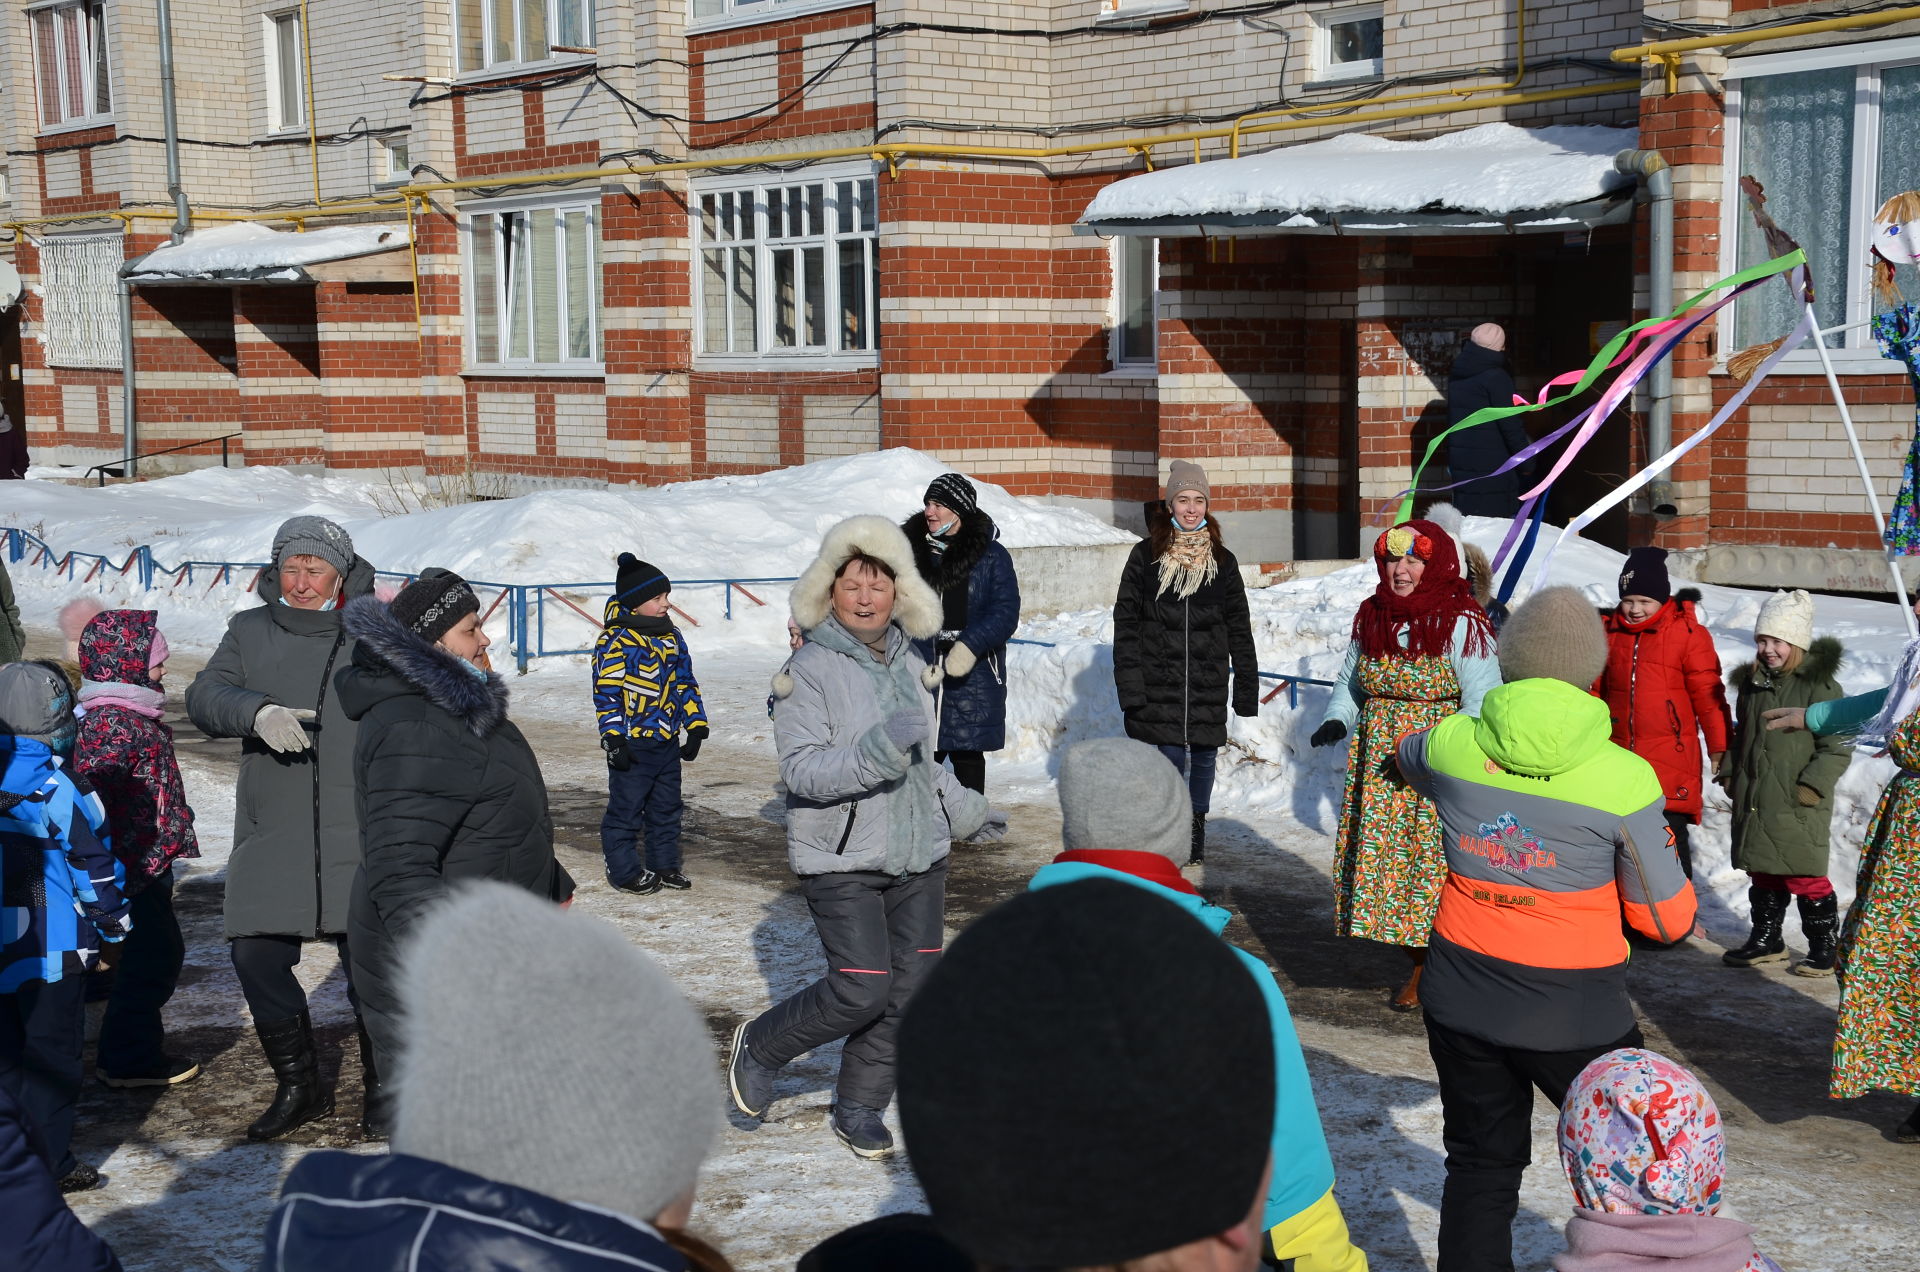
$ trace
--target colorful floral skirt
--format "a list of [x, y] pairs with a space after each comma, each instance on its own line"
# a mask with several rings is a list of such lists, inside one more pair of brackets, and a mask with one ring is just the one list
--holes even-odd
[[1366, 695], [1351, 747], [1337, 840], [1334, 878], [1337, 933], [1406, 946], [1425, 947], [1447, 874], [1439, 816], [1430, 802], [1410, 787], [1381, 775], [1380, 766], [1404, 735], [1430, 726], [1459, 711], [1459, 686], [1448, 658], [1362, 659], [1359, 680]]
[[1842, 928], [1837, 964], [1842, 990], [1836, 1033], [1830, 1095], [1846, 1099], [1876, 1088], [1920, 1095], [1920, 777], [1904, 771], [1884, 791], [1862, 848], [1856, 895]]

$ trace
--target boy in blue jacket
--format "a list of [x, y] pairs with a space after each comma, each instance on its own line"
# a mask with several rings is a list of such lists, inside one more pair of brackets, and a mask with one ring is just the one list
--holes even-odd
[[[663, 571], [624, 552], [617, 559], [616, 589], [605, 608], [605, 624], [593, 652], [593, 696], [602, 746], [609, 766], [609, 800], [600, 831], [609, 882], [620, 890], [640, 895], [692, 887], [682, 870], [679, 829], [683, 813], [681, 764], [696, 759], [709, 725], [684, 639], [667, 615], [671, 583]], [[644, 864], [636, 843], [644, 831]]]
[[[1065, 751], [1058, 777], [1064, 851], [1030, 881], [1031, 890], [1093, 878], [1118, 879], [1163, 897], [1218, 934], [1233, 918], [1227, 910], [1206, 902], [1180, 873], [1190, 851], [1190, 800], [1180, 773], [1152, 745], [1125, 738], [1100, 738], [1079, 743]], [[1237, 947], [1235, 951], [1262, 990], [1272, 1021], [1277, 1076], [1272, 1171], [1263, 1223], [1269, 1260], [1283, 1264], [1290, 1259], [1295, 1272], [1367, 1272], [1366, 1255], [1352, 1245], [1344, 1218], [1333, 1195], [1334, 1173], [1306, 1067], [1286, 1002], [1268, 966]]]
[[0, 857], [4, 857], [4, 894], [0, 896], [0, 1083], [25, 1111], [28, 1128], [62, 1192], [82, 1191], [99, 1183], [98, 1169], [75, 1161], [70, 1148], [77, 1096], [83, 1081], [84, 979], [98, 959], [102, 942], [117, 943], [129, 928], [123, 868], [109, 850], [104, 810], [99, 798], [62, 769], [77, 734], [73, 687], [59, 668], [38, 661], [0, 665]]

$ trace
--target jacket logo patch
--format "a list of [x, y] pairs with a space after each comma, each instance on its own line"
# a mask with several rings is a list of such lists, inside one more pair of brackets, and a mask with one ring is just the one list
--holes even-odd
[[1537, 833], [1519, 823], [1510, 812], [1503, 812], [1494, 822], [1478, 824], [1476, 834], [1460, 834], [1459, 843], [1464, 850], [1487, 859], [1496, 867], [1524, 872], [1536, 868], [1552, 868], [1556, 863], [1556, 854], [1544, 847]]

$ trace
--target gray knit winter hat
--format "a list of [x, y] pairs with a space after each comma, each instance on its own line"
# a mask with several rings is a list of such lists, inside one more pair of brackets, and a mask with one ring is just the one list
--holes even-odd
[[303, 555], [319, 558], [331, 566], [344, 578], [350, 570], [355, 554], [353, 543], [347, 532], [331, 520], [319, 516], [303, 515], [290, 518], [282, 524], [276, 533], [272, 548], [272, 560], [276, 567], [282, 566], [289, 556]]
[[74, 713], [75, 695], [72, 684], [58, 666], [42, 661], [21, 661], [0, 665], [0, 734], [31, 739], [44, 743], [57, 754], [71, 754], [77, 734], [77, 721]]
[[566, 1201], [590, 1204], [649, 1222], [690, 1190], [722, 1124], [715, 1048], [702, 1020], [659, 964], [605, 922], [567, 911], [511, 885], [477, 881], [428, 914], [403, 954], [400, 991], [404, 1017], [392, 1148]]
[[1191, 852], [1191, 798], [1177, 768], [1153, 746], [1133, 739], [1112, 737], [1082, 741], [1065, 750], [1056, 783], [1063, 818], [1062, 843], [1067, 851], [1125, 850], [1157, 853], [1183, 867]]
[[1607, 638], [1595, 604], [1576, 588], [1561, 586], [1539, 590], [1514, 610], [1500, 632], [1498, 656], [1503, 682], [1537, 678], [1558, 679], [1583, 690], [1589, 690], [1605, 667], [1608, 655]]

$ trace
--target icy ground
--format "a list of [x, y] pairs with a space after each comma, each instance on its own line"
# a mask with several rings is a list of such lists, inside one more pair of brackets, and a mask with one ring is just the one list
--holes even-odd
[[[1282, 692], [1255, 719], [1234, 721], [1201, 889], [1245, 917], [1228, 934], [1274, 964], [1298, 1020], [1355, 1237], [1385, 1272], [1430, 1267], [1441, 1178], [1440, 1110], [1419, 1022], [1384, 1010], [1406, 967], [1393, 951], [1331, 936], [1330, 831], [1344, 756], [1306, 748], [1326, 691], [1307, 687], [1294, 710]], [[1744, 878], [1728, 867], [1725, 811], [1713, 811], [1695, 840], [1709, 940], [1636, 956], [1631, 981], [1649, 1042], [1695, 1068], [1720, 1102], [1729, 1127], [1728, 1200], [1781, 1265], [1797, 1272], [1862, 1268], [1920, 1272], [1910, 1221], [1920, 1200], [1913, 1150], [1883, 1138], [1909, 1104], [1886, 1093], [1842, 1103], [1824, 1097], [1835, 996], [1832, 982], [1721, 967], [1719, 952], [1744, 934]], [[209, 555], [261, 560], [273, 525], [293, 510], [342, 516], [378, 563], [408, 570], [442, 559], [502, 581], [563, 578], [568, 560], [598, 578], [612, 549], [627, 545], [682, 577], [747, 561], [752, 574], [794, 573], [819, 526], [857, 510], [903, 515], [914, 507], [932, 460], [896, 451], [836, 475], [878, 479], [838, 491], [821, 465], [767, 476], [731, 507], [711, 482], [682, 488], [668, 507], [622, 492], [620, 508], [545, 496], [382, 519], [363, 486], [263, 470], [91, 491], [27, 482], [44, 535], [58, 546], [106, 550], [176, 538]], [[547, 659], [514, 683], [514, 711], [543, 759], [565, 863], [582, 885], [579, 908], [613, 921], [667, 964], [712, 1024], [717, 1054], [731, 1026], [817, 974], [817, 943], [785, 868], [764, 702], [766, 678], [782, 657], [779, 588], [722, 621], [717, 597], [675, 593], [700, 624], [687, 628], [715, 724], [715, 740], [687, 771], [689, 895], [636, 898], [610, 892], [598, 872], [596, 827], [605, 792], [579, 659]], [[308, 1149], [352, 1146], [359, 1099], [349, 1013], [330, 951], [316, 946], [306, 966], [325, 1047], [343, 1072], [338, 1116], [271, 1146], [239, 1138], [270, 1090], [219, 935], [220, 877], [230, 838], [236, 747], [180, 729], [180, 750], [207, 855], [184, 873], [179, 900], [189, 939], [187, 977], [169, 1013], [179, 1048], [207, 1064], [203, 1079], [167, 1094], [87, 1090], [78, 1151], [110, 1177], [74, 1207], [113, 1241], [130, 1269], [250, 1268], [279, 1178]], [[773, 1119], [759, 1128], [735, 1118], [707, 1168], [695, 1221], [744, 1269], [782, 1269], [824, 1235], [871, 1215], [919, 1204], [907, 1166], [859, 1162], [833, 1141], [823, 1122], [836, 1057], [831, 1051], [798, 1062], [783, 1079]], [[1062, 742], [1118, 730], [1102, 613], [1028, 623], [1010, 661], [1012, 745], [989, 765], [990, 792], [1014, 814], [1009, 842], [956, 855], [948, 918], [955, 929], [1018, 888], [1058, 847], [1050, 758]], [[1263, 669], [1328, 677], [1371, 571], [1363, 567], [1257, 592], [1253, 604]], [[256, 601], [237, 584], [145, 594], [114, 581], [108, 599], [158, 606], [176, 650], [173, 706], [231, 610]], [[1548, 1268], [1569, 1203], [1552, 1151], [1552, 1114], [1542, 1106], [1515, 1235], [1519, 1268]], [[1881, 684], [1904, 637], [1890, 605], [1820, 598], [1818, 626], [1849, 644], [1843, 677], [1854, 690]], [[1861, 756], [1842, 785], [1832, 876], [1849, 897], [1860, 835], [1889, 764]], [[985, 490], [989, 507], [1031, 542], [1095, 541], [1104, 528]], [[1758, 593], [1708, 587], [1703, 608], [1729, 667], [1746, 655]], [[52, 651], [57, 605], [81, 588], [23, 563], [12, 569], [39, 650]], [[1609, 600], [1619, 556], [1580, 542], [1561, 554], [1556, 576]], [[1491, 549], [1505, 523], [1473, 521], [1468, 534]], [[643, 1073], [613, 1098], [646, 1099]]]

